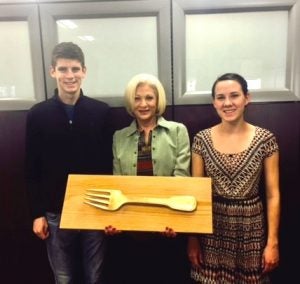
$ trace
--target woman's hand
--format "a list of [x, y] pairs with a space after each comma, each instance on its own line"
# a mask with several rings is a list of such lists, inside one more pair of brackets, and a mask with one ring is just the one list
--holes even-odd
[[106, 235], [113, 236], [121, 233], [121, 231], [116, 229], [116, 228], [110, 225], [108, 226], [106, 226], [104, 231]]
[[162, 232], [162, 235], [169, 238], [174, 238], [178, 235], [177, 234], [172, 228], [168, 227], [167, 228], [166, 226], [165, 231]]
[[263, 273], [267, 273], [275, 269], [279, 264], [279, 250], [278, 245], [267, 245], [264, 250], [264, 252], [262, 258], [262, 263]]
[[197, 238], [197, 237], [192, 236], [188, 238], [188, 257], [193, 267], [199, 267], [203, 261], [201, 251], [199, 242]]

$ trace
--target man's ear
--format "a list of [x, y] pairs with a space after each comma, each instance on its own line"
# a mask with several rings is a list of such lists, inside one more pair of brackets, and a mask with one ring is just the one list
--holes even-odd
[[51, 65], [49, 69], [49, 73], [52, 78], [55, 78], [55, 68]]

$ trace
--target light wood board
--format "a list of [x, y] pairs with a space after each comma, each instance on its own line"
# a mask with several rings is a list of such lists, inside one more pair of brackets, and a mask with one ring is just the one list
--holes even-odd
[[[101, 175], [69, 175], [64, 202], [60, 227], [67, 229], [96, 229], [103, 230], [106, 226], [111, 225], [116, 228], [123, 231], [164, 231], [166, 226], [171, 227], [175, 232], [198, 233], [212, 233], [212, 208], [211, 185], [211, 179], [202, 177], [161, 177]], [[111, 189], [119, 189], [125, 194], [129, 196], [166, 197], [177, 195], [193, 195], [197, 200], [197, 207], [195, 211], [191, 212], [185, 212], [171, 209], [163, 206], [140, 205], [125, 205], [116, 211], [108, 211], [100, 209], [84, 203], [84, 194], [88, 188]]]

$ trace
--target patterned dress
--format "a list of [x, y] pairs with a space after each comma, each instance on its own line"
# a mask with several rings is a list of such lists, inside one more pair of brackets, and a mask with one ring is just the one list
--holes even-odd
[[191, 277], [199, 283], [217, 284], [268, 283], [267, 275], [262, 276], [261, 262], [263, 250], [265, 246], [265, 217], [259, 191], [259, 184], [263, 166], [263, 160], [279, 150], [275, 137], [270, 131], [256, 126], [254, 137], [249, 147], [242, 152], [231, 154], [220, 153], [213, 146], [211, 135], [211, 128], [198, 132], [194, 138], [192, 149], [194, 153], [201, 155], [205, 164], [205, 175], [212, 178], [213, 190], [213, 234], [200, 235], [199, 239], [204, 262], [200, 269], [192, 268]]

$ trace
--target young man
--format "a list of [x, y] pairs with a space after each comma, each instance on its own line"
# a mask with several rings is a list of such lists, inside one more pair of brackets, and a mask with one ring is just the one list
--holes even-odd
[[50, 72], [51, 77], [55, 79], [57, 84], [53, 97], [32, 107], [28, 114], [27, 120], [26, 143], [26, 174], [27, 178], [30, 204], [33, 220], [33, 231], [40, 239], [45, 240], [50, 264], [53, 271], [56, 283], [104, 283], [102, 279], [103, 261], [106, 245], [103, 231], [62, 230], [59, 226], [68, 174], [111, 174], [111, 140], [106, 122], [109, 110], [109, 106], [103, 102], [84, 96], [81, 87], [82, 82], [86, 74], [84, 55], [80, 47], [70, 42], [62, 42], [54, 47]]

